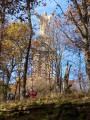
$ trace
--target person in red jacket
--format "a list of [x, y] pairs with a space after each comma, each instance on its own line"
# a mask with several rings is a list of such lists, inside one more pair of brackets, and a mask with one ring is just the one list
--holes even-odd
[[32, 95], [32, 98], [35, 98], [37, 94], [37, 92], [36, 91], [32, 91], [29, 96], [31, 97]]

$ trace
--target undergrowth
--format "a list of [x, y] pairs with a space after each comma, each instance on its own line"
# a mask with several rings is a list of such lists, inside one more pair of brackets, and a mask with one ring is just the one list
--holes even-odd
[[[4, 120], [9, 117], [9, 120], [18, 120], [22, 120], [22, 116], [23, 116], [23, 120], [25, 119], [26, 120], [57, 120], [60, 118], [64, 120], [74, 120], [73, 117], [77, 116], [75, 120], [77, 119], [78, 120], [85, 120], [86, 118], [86, 113], [85, 109], [82, 108], [84, 107], [77, 107], [77, 109], [75, 105], [83, 104], [83, 103], [85, 104], [90, 103], [90, 94], [89, 94], [82, 92], [73, 92], [75, 93], [63, 95], [59, 94], [52, 94], [48, 96], [48, 95], [44, 96], [46, 97], [38, 96], [37, 97], [33, 99], [32, 98], [24, 99], [20, 100], [22, 101], [9, 101], [5, 103], [6, 102], [2, 102], [0, 105], [0, 110], [14, 110], [14, 112], [10, 113], [4, 114], [4, 112], [0, 112], [0, 120]], [[41, 109], [36, 111], [37, 112], [30, 112], [30, 114], [26, 113], [28, 114], [24, 114], [21, 112], [16, 110], [20, 110], [25, 109], [31, 106], [36, 106], [37, 108], [38, 104], [39, 106], [43, 106], [44, 109], [42, 111]], [[71, 116], [72, 116], [71, 118], [67, 118]], [[66, 111], [68, 112], [65, 112]], [[38, 117], [35, 117], [36, 116]], [[18, 118], [19, 116], [19, 119]]]

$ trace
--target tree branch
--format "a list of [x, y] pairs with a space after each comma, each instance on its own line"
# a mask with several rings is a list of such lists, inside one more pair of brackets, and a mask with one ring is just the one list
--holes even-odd
[[73, 16], [71, 12], [72, 11], [69, 11], [72, 17], [72, 19], [75, 25], [78, 29], [83, 37], [84, 38], [87, 36], [84, 34], [83, 33], [76, 21]]

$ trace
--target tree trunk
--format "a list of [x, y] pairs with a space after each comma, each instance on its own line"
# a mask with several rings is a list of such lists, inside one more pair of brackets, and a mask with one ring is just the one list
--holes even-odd
[[68, 62], [67, 60], [66, 72], [65, 70], [64, 82], [63, 80], [64, 84], [63, 82], [64, 85], [63, 92], [66, 93], [68, 92], [68, 83], [69, 77], [71, 66], [71, 64], [68, 68]]
[[5, 8], [6, 10], [5, 5], [5, 1], [3, 0], [1, 6], [1, 13], [0, 18], [1, 16], [0, 25], [0, 56], [1, 54], [2, 45], [3, 37], [4, 26], [5, 18]]
[[8, 100], [7, 99], [8, 92], [9, 88], [9, 83], [11, 75], [11, 71], [10, 73], [7, 68], [7, 79], [5, 87], [4, 94], [5, 98], [4, 96], [4, 101]]
[[16, 96], [18, 87], [18, 81], [17, 81], [15, 89], [15, 94], [14, 92], [15, 98], [16, 100]]
[[20, 70], [19, 73], [19, 101], [20, 99], [20, 80], [21, 82], [20, 74]]
[[65, 94], [68, 87], [68, 60], [67, 62], [65, 74], [64, 79], [63, 83], [64, 81], [64, 87], [63, 90]]
[[[75, 0], [73, 1], [78, 12], [78, 14], [80, 18], [82, 24], [81, 25], [81, 29], [79, 24], [75, 24], [76, 22], [78, 21], [73, 20], [75, 25], [76, 25], [76, 26], [81, 34], [82, 36], [82, 40], [84, 44], [84, 49], [85, 53], [84, 54], [86, 67], [86, 71], [88, 83], [88, 91], [90, 91], [90, 22], [89, 24], [90, 21], [88, 16], [89, 12], [88, 8], [89, 6], [86, 2], [86, 0], [82, 0], [82, 10], [81, 9], [81, 8], [78, 4], [77, 0]], [[83, 10], [83, 14], [81, 11]]]
[[85, 56], [85, 61], [86, 67], [86, 71], [88, 84], [88, 90], [90, 93], [90, 45], [88, 44], [86, 48], [84, 56]]
[[27, 76], [28, 63], [29, 53], [31, 46], [32, 30], [31, 20], [30, 7], [30, 1], [26, 0], [27, 6], [28, 17], [29, 31], [29, 41], [27, 49], [27, 51], [25, 59], [24, 67], [23, 80], [23, 91], [22, 92], [23, 98], [25, 98], [26, 86], [26, 76], [27, 78], [26, 74]]
[[81, 50], [79, 50], [79, 68], [78, 75], [78, 79], [80, 90], [82, 90], [82, 86], [81, 83], [82, 85], [81, 76]]
[[5, 103], [7, 99], [6, 86], [4, 79], [4, 76], [5, 74], [3, 70], [3, 100]]

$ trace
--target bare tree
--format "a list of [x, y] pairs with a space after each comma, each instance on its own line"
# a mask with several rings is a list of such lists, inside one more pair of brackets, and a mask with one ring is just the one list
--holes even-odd
[[[70, 6], [68, 8], [66, 13], [64, 13], [59, 3], [58, 3], [54, 0], [57, 4], [61, 10], [62, 12], [66, 17], [65, 19], [68, 18], [67, 24], [71, 26], [72, 25], [73, 27], [73, 25], [75, 26], [73, 31], [77, 36], [75, 39], [75, 35], [73, 39], [71, 39], [73, 38], [69, 36], [71, 35], [69, 35], [63, 30], [62, 30], [64, 34], [65, 34], [69, 41], [71, 41], [76, 47], [81, 49], [84, 53], [86, 67], [86, 71], [88, 83], [88, 91], [90, 91], [90, 18], [89, 20], [90, 16], [90, 12], [89, 7], [90, 3], [89, 0], [69, 0], [70, 4]], [[75, 28], [76, 26], [76, 30]]]

